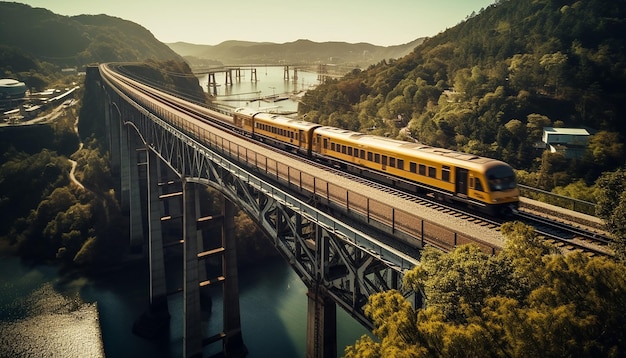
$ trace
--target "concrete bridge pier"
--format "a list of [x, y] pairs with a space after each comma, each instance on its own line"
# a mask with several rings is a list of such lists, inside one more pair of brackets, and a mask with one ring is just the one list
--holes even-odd
[[[247, 353], [247, 349], [244, 344], [241, 330], [238, 283], [238, 275], [234, 220], [235, 210], [231, 202], [224, 198], [221, 215], [214, 217], [201, 217], [200, 212], [198, 191], [203, 185], [183, 180], [183, 199], [184, 203], [183, 224], [184, 250], [184, 283], [183, 292], [184, 298], [183, 307], [184, 311], [183, 352], [183, 357], [201, 357], [204, 345], [222, 341], [222, 356], [227, 357], [244, 357]], [[223, 301], [223, 331], [209, 337], [203, 337], [201, 317], [201, 301], [200, 288], [219, 285], [222, 287]], [[221, 243], [220, 247], [204, 250], [202, 246], [202, 228], [214, 223], [221, 225]], [[222, 272], [215, 277], [206, 277], [205, 266], [205, 258], [221, 258]]]
[[[213, 93], [214, 96], [217, 96], [217, 83], [215, 77], [215, 73], [209, 73], [208, 75], [207, 92], [209, 93]], [[211, 92], [211, 87], [214, 90], [212, 91]]]
[[336, 319], [336, 303], [327, 295], [324, 287], [316, 284], [316, 287], [309, 287], [307, 293], [308, 304], [307, 313], [307, 321], [306, 358], [331, 358], [337, 356]]
[[111, 163], [111, 174], [115, 177], [119, 177], [121, 168], [121, 152], [120, 154], [121, 145], [120, 141], [121, 135], [121, 114], [117, 106], [109, 100], [105, 101], [107, 102], [105, 113], [105, 123], [109, 136], [108, 141]]
[[[122, 139], [126, 147], [126, 153], [127, 159], [122, 160], [125, 162], [128, 161], [128, 175], [129, 183], [127, 184], [128, 190], [128, 205], [130, 224], [130, 245], [132, 250], [140, 249], [144, 242], [144, 218], [141, 214], [146, 212], [142, 200], [142, 195], [141, 191], [142, 185], [142, 177], [145, 184], [145, 172], [147, 161], [145, 147], [138, 147], [134, 138], [130, 130], [126, 130], [126, 139]], [[147, 187], [143, 186], [144, 190]]]
[[156, 154], [151, 150], [147, 150], [148, 211], [148, 247], [149, 261], [150, 283], [150, 310], [166, 317], [169, 324], [169, 316], [167, 302], [167, 295], [165, 269], [165, 265], [162, 224], [163, 205], [160, 198], [161, 194], [159, 184], [161, 165], [160, 161]]
[[183, 357], [202, 357], [202, 337], [199, 273], [197, 229], [198, 209], [196, 201], [197, 199], [197, 184], [183, 180], [183, 200], [184, 204], [183, 213], [183, 238], [184, 242], [183, 275]]
[[329, 262], [329, 248], [330, 244], [328, 236], [324, 235], [322, 230], [317, 226], [313, 233], [315, 240], [315, 250], [317, 258], [316, 263], [316, 281], [312, 283], [307, 284], [308, 289], [307, 294], [308, 303], [307, 311], [306, 350], [307, 358], [331, 358], [336, 357], [337, 353], [336, 304], [328, 294], [326, 287], [322, 283], [322, 279], [326, 273], [327, 269], [325, 263]]
[[290, 77], [289, 71], [289, 67], [290, 66], [286, 65], [284, 67], [284, 79], [285, 81], [289, 81]]
[[[168, 307], [165, 268], [165, 263], [162, 227], [161, 223], [163, 207], [159, 185], [160, 161], [156, 154], [146, 146], [141, 151], [144, 155], [141, 165], [145, 166], [145, 179], [147, 188], [145, 208], [133, 209], [133, 202], [131, 194], [131, 236], [134, 227], [141, 224], [141, 213], [147, 213], [147, 252], [149, 268], [149, 309], [137, 319], [133, 326], [133, 333], [144, 338], [154, 339], [163, 335], [169, 328], [170, 316]], [[140, 164], [131, 166], [137, 168]], [[135, 231], [140, 229], [135, 227]]]
[[234, 218], [236, 210], [233, 204], [224, 197], [222, 211], [223, 218], [222, 231], [222, 244], [224, 249], [224, 253], [222, 262], [223, 266], [223, 273], [225, 277], [223, 292], [224, 329], [225, 337], [223, 341], [223, 351], [226, 357], [241, 357], [247, 355], [247, 349], [244, 344], [241, 329], [239, 298], [239, 289], [237, 255], [237, 247], [235, 239], [235, 227]]
[[233, 73], [233, 69], [227, 69], [225, 72], [225, 85], [232, 85], [233, 83], [232, 77]]

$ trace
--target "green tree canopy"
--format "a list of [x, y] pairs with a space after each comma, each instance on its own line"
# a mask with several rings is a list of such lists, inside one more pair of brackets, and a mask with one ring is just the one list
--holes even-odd
[[463, 246], [444, 254], [432, 248], [426, 248], [421, 263], [405, 275], [405, 285], [425, 294], [425, 306], [414, 310], [398, 291], [390, 291], [372, 295], [366, 307], [366, 312], [374, 321], [376, 339], [362, 337], [355, 345], [346, 348], [345, 357], [562, 357], [566, 356], [589, 357], [622, 357], [626, 351], [623, 333], [626, 328], [626, 278], [623, 274], [626, 266], [607, 257], [591, 257], [576, 252], [563, 255], [535, 235], [533, 229], [520, 223], [506, 223], [501, 229], [507, 241], [502, 252], [495, 256], [486, 255], [474, 247]]

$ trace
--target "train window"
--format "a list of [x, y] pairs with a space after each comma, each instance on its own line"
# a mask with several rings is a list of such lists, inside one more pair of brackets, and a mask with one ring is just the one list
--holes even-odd
[[351, 156], [352, 156], [352, 147], [348, 147], [348, 155]]
[[434, 167], [428, 167], [428, 176], [432, 178], [436, 178], [436, 168]]
[[376, 153], [374, 153], [374, 162], [376, 163], [380, 163], [380, 154]]
[[369, 152], [368, 150], [367, 155], [367, 160], [369, 161], [373, 161], [373, 159], [372, 152]]
[[388, 163], [388, 157], [386, 155], [382, 155], [382, 165], [386, 166]]
[[488, 170], [485, 174], [487, 182], [486, 183], [490, 191], [499, 191], [511, 189], [515, 188], [517, 184], [516, 185], [515, 175], [511, 168], [507, 166], [497, 166], [499, 167], [494, 167]]
[[409, 171], [412, 173], [417, 173], [417, 164], [414, 162], [410, 162], [410, 166]]
[[360, 150], [358, 148], [354, 148], [354, 157], [357, 158], [358, 158], [360, 154]]
[[397, 159], [397, 165], [396, 167], [401, 170], [404, 170], [404, 160], [401, 159]]
[[323, 147], [324, 149], [328, 149], [328, 140], [327, 138], [323, 138]]
[[449, 182], [450, 180], [450, 167], [448, 166], [442, 166], [442, 180], [446, 182]]
[[389, 159], [389, 165], [392, 167], [396, 167], [396, 159], [397, 158], [391, 157]]
[[365, 156], [366, 154], [364, 150], [360, 150], [360, 157], [361, 159], [365, 159]]
[[347, 150], [345, 145], [341, 145], [341, 152], [342, 154], [346, 154]]
[[426, 175], [426, 169], [425, 165], [421, 164], [419, 164], [419, 174], [422, 175]]
[[333, 143], [335, 142], [331, 143], [331, 150], [334, 151], [335, 151], [335, 143]]
[[474, 189], [478, 191], [484, 191], [481, 181], [479, 178], [475, 178], [475, 185]]

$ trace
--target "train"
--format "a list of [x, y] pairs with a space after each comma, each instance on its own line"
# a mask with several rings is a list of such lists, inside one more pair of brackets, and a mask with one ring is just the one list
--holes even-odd
[[378, 181], [412, 192], [425, 192], [440, 200], [465, 204], [471, 208], [493, 216], [504, 216], [519, 208], [519, 192], [515, 174], [511, 166], [503, 161], [471, 154], [373, 135], [327, 126], [244, 107], [236, 109], [232, 114], [233, 124], [246, 135], [267, 143]]

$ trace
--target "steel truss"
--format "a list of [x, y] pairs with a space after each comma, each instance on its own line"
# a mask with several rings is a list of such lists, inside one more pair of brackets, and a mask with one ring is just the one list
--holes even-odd
[[276, 248], [289, 263], [309, 289], [320, 291], [327, 295], [365, 326], [372, 328], [372, 322], [365, 316], [363, 308], [370, 295], [395, 288], [409, 298], [413, 294], [402, 287], [402, 276], [411, 263], [405, 256], [348, 224], [327, 214], [322, 207], [312, 207], [287, 190], [271, 184], [265, 179], [252, 173], [234, 160], [220, 155], [217, 149], [210, 148], [139, 105], [116, 89], [110, 95], [121, 109], [125, 124], [135, 127], [147, 146], [183, 180], [203, 184], [219, 190], [225, 197], [247, 213], [263, 230]]

